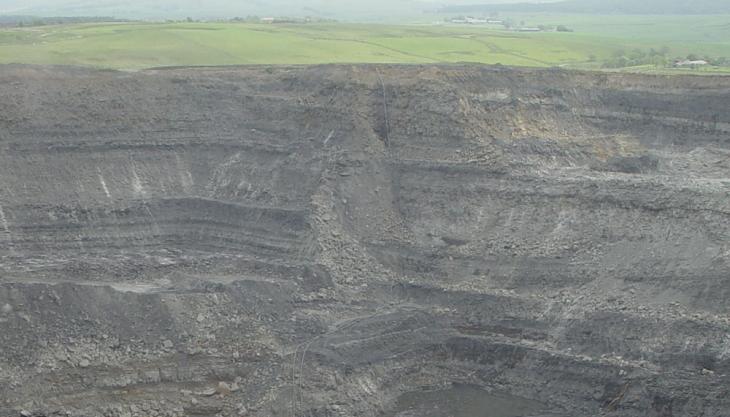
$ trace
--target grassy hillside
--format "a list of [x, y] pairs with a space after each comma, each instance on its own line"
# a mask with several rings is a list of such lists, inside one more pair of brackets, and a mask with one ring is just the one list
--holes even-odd
[[[601, 63], [625, 51], [666, 47], [667, 54], [684, 55], [691, 53], [730, 57], [730, 42], [678, 42], [644, 36], [612, 34], [584, 31], [569, 33], [520, 33], [467, 25], [418, 25], [402, 26], [335, 24], [268, 25], [259, 24], [211, 23], [124, 24], [123, 23], [50, 26], [0, 30], [0, 63], [68, 64], [127, 69], [175, 65], [287, 64], [348, 63], [411, 63], [466, 62], [529, 66], [601, 67]], [[561, 19], [577, 26], [578, 22]]]
[[486, 1], [482, 4], [456, 5], [446, 7], [442, 10], [460, 13], [487, 12], [499, 11], [506, 12], [531, 12], [564, 13], [613, 14], [655, 15], [659, 14], [670, 15], [715, 14], [730, 13], [730, 4], [725, 0], [645, 0], [641, 1], [631, 0], [563, 0], [552, 2], [537, 2], [531, 1], [503, 4], [496, 4], [490, 1]]

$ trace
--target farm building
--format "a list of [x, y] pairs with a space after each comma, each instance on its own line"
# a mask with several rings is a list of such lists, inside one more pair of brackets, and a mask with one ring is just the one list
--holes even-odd
[[680, 61], [676, 61], [674, 64], [675, 67], [690, 67], [701, 66], [705, 66], [709, 64], [707, 61], [703, 60], [684, 60]]

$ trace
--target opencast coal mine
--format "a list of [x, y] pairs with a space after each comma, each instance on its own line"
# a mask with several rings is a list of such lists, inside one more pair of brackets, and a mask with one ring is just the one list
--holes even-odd
[[635, 417], [730, 417], [730, 78], [719, 76], [669, 76], [462, 65], [356, 65], [163, 68], [135, 72], [6, 64], [0, 74], [0, 417], [153, 417], [224, 416], [281, 417]]

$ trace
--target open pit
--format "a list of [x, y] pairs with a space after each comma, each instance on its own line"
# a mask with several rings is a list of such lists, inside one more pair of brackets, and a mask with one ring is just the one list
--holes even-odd
[[220, 416], [291, 417], [440, 417], [729, 416], [730, 406], [730, 84], [729, 77], [651, 76], [475, 66], [360, 66], [173, 68], [130, 73], [62, 67], [2, 66], [0, 78], [0, 416], [157, 417]]

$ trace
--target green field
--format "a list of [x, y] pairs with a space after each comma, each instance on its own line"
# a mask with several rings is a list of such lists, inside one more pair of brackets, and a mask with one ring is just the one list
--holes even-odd
[[[701, 56], [730, 57], [730, 16], [680, 17], [593, 17], [562, 15], [511, 16], [528, 24], [565, 24], [576, 32], [517, 33], [496, 27], [426, 23], [405, 25], [344, 24], [285, 24], [201, 23], [130, 23], [42, 26], [0, 30], [0, 63], [64, 64], [126, 69], [184, 65], [371, 63], [440, 63], [472, 62], [522, 66], [559, 66], [579, 68], [600, 68], [604, 62], [622, 51], [658, 49], [663, 48], [672, 56], [684, 56], [691, 53]], [[638, 71], [673, 71], [644, 65], [632, 69]], [[730, 71], [721, 67], [702, 71]]]

